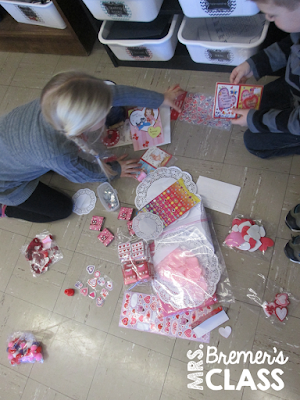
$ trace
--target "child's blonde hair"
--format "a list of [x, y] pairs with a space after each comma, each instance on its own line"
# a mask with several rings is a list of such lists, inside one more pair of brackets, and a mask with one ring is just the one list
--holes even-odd
[[91, 75], [78, 71], [70, 71], [57, 74], [49, 81], [43, 89], [41, 95], [41, 106], [42, 112], [46, 120], [58, 131], [65, 134], [68, 138], [74, 141], [82, 150], [91, 154], [96, 157], [98, 163], [108, 179], [116, 175], [110, 166], [101, 161], [99, 155], [83, 141], [80, 135], [86, 132], [99, 122], [106, 118], [112, 104], [112, 94], [110, 88], [101, 80]]
[[257, 3], [266, 4], [272, 4], [280, 7], [284, 7], [291, 11], [293, 11], [299, 7], [300, 5], [300, 0], [250, 0]]
[[81, 134], [91, 128], [106, 117], [111, 107], [112, 101], [112, 94], [110, 88], [103, 81], [83, 72], [75, 71], [70, 71], [57, 74], [48, 82], [42, 91], [41, 96], [41, 106], [42, 112], [48, 122], [57, 130], [63, 133], [70, 138]]

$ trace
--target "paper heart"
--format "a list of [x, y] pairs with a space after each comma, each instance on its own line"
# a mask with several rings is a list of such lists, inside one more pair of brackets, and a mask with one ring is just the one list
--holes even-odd
[[151, 298], [149, 295], [145, 297], [144, 300], [147, 304], [149, 304], [151, 299]]
[[257, 225], [253, 225], [251, 226], [250, 226], [247, 232], [247, 234], [251, 237], [256, 240], [260, 240], [261, 235], [260, 234], [260, 227]]
[[129, 303], [125, 303], [124, 305], [124, 309], [125, 307], [127, 310]]
[[149, 137], [156, 138], [161, 132], [161, 128], [159, 127], [149, 127], [148, 130], [148, 134], [151, 136]]
[[246, 251], [250, 249], [250, 245], [249, 242], [244, 242], [242, 245], [238, 246], [238, 249]]
[[163, 327], [163, 325], [162, 324], [158, 324], [158, 328], [160, 331]]
[[260, 233], [261, 237], [264, 237], [266, 233], [264, 227], [262, 226], [260, 226]]
[[[250, 246], [251, 249], [254, 248], [257, 243], [258, 242], [254, 239], [250, 237], [249, 236], [249, 241], [248, 239]], [[244, 238], [246, 241], [245, 237]]]
[[284, 306], [288, 306], [290, 304], [288, 294], [286, 293], [277, 293], [275, 297], [275, 302], [277, 305]]
[[224, 338], [228, 338], [230, 335], [232, 331], [231, 327], [229, 326], [224, 327], [226, 328], [221, 327], [220, 329], [219, 327], [219, 331], [220, 335], [224, 337]]
[[274, 245], [274, 241], [271, 239], [266, 237], [262, 237], [260, 240], [262, 244], [259, 248], [259, 250], [263, 252], [267, 250], [268, 247], [272, 247]]
[[88, 292], [88, 288], [82, 288], [80, 291], [80, 292], [83, 296], [87, 296]]
[[96, 297], [96, 292], [91, 292], [88, 296], [93, 299], [97, 298]]
[[227, 246], [232, 247], [237, 247], [244, 243], [244, 240], [240, 232], [232, 232], [226, 237], [224, 242], [225, 242]]
[[99, 296], [96, 300], [96, 304], [99, 308], [100, 307], [104, 305], [104, 299], [100, 297]]
[[240, 223], [238, 227], [239, 231], [239, 232], [243, 232], [242, 231], [244, 227], [249, 227], [247, 228], [251, 227], [252, 224], [251, 223], [249, 220], [244, 220], [244, 221]]
[[126, 315], [127, 313], [126, 309], [124, 312], [123, 310], [123, 315]]
[[191, 329], [188, 329], [184, 331], [185, 336], [189, 338], [191, 337], [192, 333]]
[[[262, 244], [260, 240], [257, 240], [255, 245], [252, 249], [250, 246], [249, 252], [253, 252], [260, 248], [260, 247]], [[249, 243], [250, 245], [250, 242]]]
[[128, 318], [126, 317], [127, 318], [123, 318], [122, 321], [123, 325], [127, 326], [128, 324]]
[[126, 294], [126, 299], [129, 299], [130, 298], [130, 294]]
[[88, 265], [86, 268], [86, 269], [89, 274], [92, 274], [94, 271], [95, 270], [95, 266], [93, 265]]
[[99, 278], [101, 274], [100, 271], [95, 271], [94, 276], [97, 278]]
[[134, 317], [132, 317], [130, 323], [131, 325], [135, 325], [137, 321]]
[[286, 317], [288, 312], [287, 308], [284, 307], [284, 308], [277, 307], [275, 310], [275, 314], [280, 321], [282, 322]]

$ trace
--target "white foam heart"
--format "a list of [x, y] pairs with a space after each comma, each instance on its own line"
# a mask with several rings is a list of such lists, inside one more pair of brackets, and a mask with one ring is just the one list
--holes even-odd
[[247, 251], [248, 250], [250, 249], [250, 244], [249, 242], [245, 242], [239, 246], [238, 249]]
[[243, 227], [247, 226], [250, 227], [252, 226], [250, 222], [248, 221], [244, 221], [246, 222], [241, 223], [238, 227], [240, 233], [242, 231]]
[[231, 327], [229, 326], [224, 327], [226, 328], [221, 327], [220, 329], [219, 327], [219, 331], [220, 335], [224, 337], [224, 338], [228, 338], [230, 335], [232, 331]]
[[254, 247], [249, 249], [249, 252], [253, 252], [257, 250], [262, 244], [261, 241], [257, 240], [255, 245]]
[[264, 227], [262, 226], [260, 226], [260, 233], [261, 237], [265, 237], [266, 232], [265, 231]]
[[247, 233], [249, 236], [256, 240], [259, 240], [261, 236], [260, 233], [260, 227], [257, 225], [253, 225], [248, 229]]
[[245, 235], [244, 238], [245, 241], [248, 242], [249, 242], [249, 241], [251, 237], [249, 235]]
[[239, 228], [237, 224], [236, 224], [232, 226], [232, 231], [234, 232], [238, 232], [239, 230]]
[[279, 320], [282, 321], [284, 320], [287, 314], [287, 308], [280, 308], [278, 306], [275, 310], [275, 313]]

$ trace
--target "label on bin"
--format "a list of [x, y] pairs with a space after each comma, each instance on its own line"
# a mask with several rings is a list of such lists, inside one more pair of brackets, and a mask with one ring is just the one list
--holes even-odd
[[126, 5], [123, 3], [122, 2], [106, 1], [107, 2], [102, 2], [102, 4], [105, 8], [106, 13], [111, 16], [122, 17], [128, 17], [130, 16]]
[[230, 51], [220, 50], [216, 49], [218, 50], [207, 49], [206, 51], [206, 55], [210, 61], [216, 60], [220, 62], [231, 62], [232, 58], [231, 52]]
[[25, 17], [31, 21], [42, 22], [44, 22], [42, 18], [39, 17], [33, 9], [27, 6], [20, 6], [18, 5], [19, 10], [23, 13]]
[[236, 1], [234, 0], [207, 0], [203, 1], [200, 1], [203, 10], [209, 13], [209, 14], [217, 16], [218, 15], [229, 15], [235, 10], [236, 6]]
[[132, 58], [141, 59], [151, 59], [152, 57], [152, 52], [148, 49], [144, 47], [127, 47], [126, 50], [127, 54], [129, 54]]

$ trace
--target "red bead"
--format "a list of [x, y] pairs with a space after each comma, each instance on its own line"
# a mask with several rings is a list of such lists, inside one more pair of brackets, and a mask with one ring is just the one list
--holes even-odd
[[75, 294], [75, 290], [73, 289], [66, 289], [64, 292], [65, 294], [69, 296], [73, 296]]

